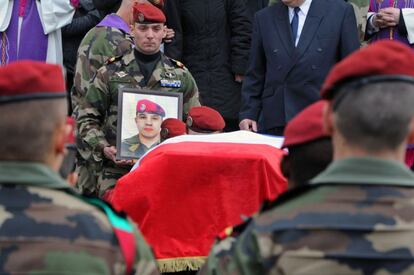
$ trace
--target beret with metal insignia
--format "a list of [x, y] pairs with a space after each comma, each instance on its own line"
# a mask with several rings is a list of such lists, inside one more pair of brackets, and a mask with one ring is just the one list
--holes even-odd
[[186, 123], [189, 129], [196, 132], [205, 133], [213, 132], [218, 131], [222, 131], [225, 126], [225, 122], [223, 118], [220, 113], [213, 109], [209, 107], [205, 106], [198, 107], [194, 107], [190, 109], [187, 119]]
[[158, 8], [151, 4], [147, 3], [138, 3], [133, 6], [133, 12], [134, 22], [143, 24], [160, 23], [164, 23], [166, 22], [166, 18], [163, 12]]
[[165, 139], [186, 134], [186, 124], [180, 120], [175, 118], [169, 118], [165, 120], [164, 120], [161, 125], [161, 134], [164, 140]]
[[155, 102], [145, 99], [138, 101], [136, 107], [136, 113], [147, 113], [161, 115], [159, 116], [165, 117], [165, 112], [163, 108]]

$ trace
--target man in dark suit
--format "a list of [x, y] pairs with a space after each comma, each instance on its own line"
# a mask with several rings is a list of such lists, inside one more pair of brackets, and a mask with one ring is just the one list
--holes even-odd
[[351, 5], [342, 0], [282, 0], [277, 3], [256, 13], [254, 21], [252, 43], [248, 70], [242, 88], [242, 105], [239, 117], [241, 130], [251, 130], [276, 135], [282, 135], [285, 125], [290, 119], [307, 106], [319, 99], [319, 89], [331, 67], [350, 53], [359, 48], [359, 40], [357, 26], [353, 9]]

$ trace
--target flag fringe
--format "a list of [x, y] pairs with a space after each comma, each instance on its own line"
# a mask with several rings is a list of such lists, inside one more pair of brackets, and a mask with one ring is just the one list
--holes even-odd
[[160, 272], [176, 272], [188, 270], [196, 271], [200, 269], [204, 264], [206, 260], [207, 257], [185, 257], [183, 258], [177, 258], [159, 259], [157, 260], [158, 266]]

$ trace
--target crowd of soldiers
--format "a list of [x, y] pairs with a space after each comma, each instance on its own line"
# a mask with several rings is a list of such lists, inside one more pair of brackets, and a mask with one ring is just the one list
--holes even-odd
[[[111, 205], [112, 192], [117, 180], [129, 172], [137, 159], [166, 139], [183, 134], [210, 134], [224, 131], [228, 120], [215, 110], [202, 105], [197, 84], [189, 70], [180, 62], [165, 55], [160, 49], [168, 34], [166, 27], [167, 18], [161, 9], [146, 1], [123, 0], [116, 14], [110, 14], [86, 34], [79, 47], [73, 86], [71, 92], [75, 124], [67, 124], [66, 83], [60, 66], [34, 61], [17, 61], [0, 68], [0, 139], [3, 143], [0, 152], [0, 274], [158, 274], [160, 270], [149, 246], [137, 227], [126, 214], [117, 212]], [[265, 202], [260, 212], [218, 238], [201, 269], [187, 267], [171, 270], [183, 274], [338, 274], [410, 274], [414, 272], [414, 253], [411, 238], [414, 231], [413, 216], [414, 174], [404, 163], [407, 146], [414, 143], [414, 54], [409, 46], [411, 22], [403, 11], [397, 20], [403, 20], [407, 41], [379, 41], [355, 51], [333, 66], [323, 82], [320, 93], [322, 99], [304, 109], [283, 128], [285, 154], [279, 167], [289, 183], [288, 190], [274, 201]], [[145, 98], [134, 102], [134, 123], [138, 129], [137, 134], [125, 139], [119, 139], [119, 113], [122, 100], [121, 92], [139, 88], [145, 92], [156, 91], [161, 95], [174, 94], [183, 100], [178, 119], [166, 118], [166, 110], [158, 103]], [[380, 26], [376, 32], [395, 27], [378, 8], [363, 1], [352, 0], [352, 4], [357, 20], [361, 40], [366, 38], [365, 30]], [[58, 173], [67, 154], [67, 135], [76, 131], [76, 171], [79, 179], [65, 181]]]

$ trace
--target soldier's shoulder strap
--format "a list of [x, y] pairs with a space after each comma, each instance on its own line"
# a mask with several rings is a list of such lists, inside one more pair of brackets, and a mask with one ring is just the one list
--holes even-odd
[[168, 58], [172, 63], [175, 67], [183, 69], [187, 69], [186, 68], [183, 63], [177, 60], [170, 58]]
[[105, 213], [112, 227], [117, 238], [123, 255], [126, 263], [126, 274], [130, 274], [133, 269], [133, 267], [136, 257], [136, 245], [134, 233], [133, 229], [133, 225], [124, 217], [114, 210], [110, 205], [103, 201], [99, 199], [95, 198], [91, 198], [83, 196], [79, 196], [82, 200], [99, 208]]
[[122, 59], [123, 55], [116, 55], [118, 56], [113, 56], [109, 58], [105, 61], [104, 65], [108, 65], [113, 63]]

